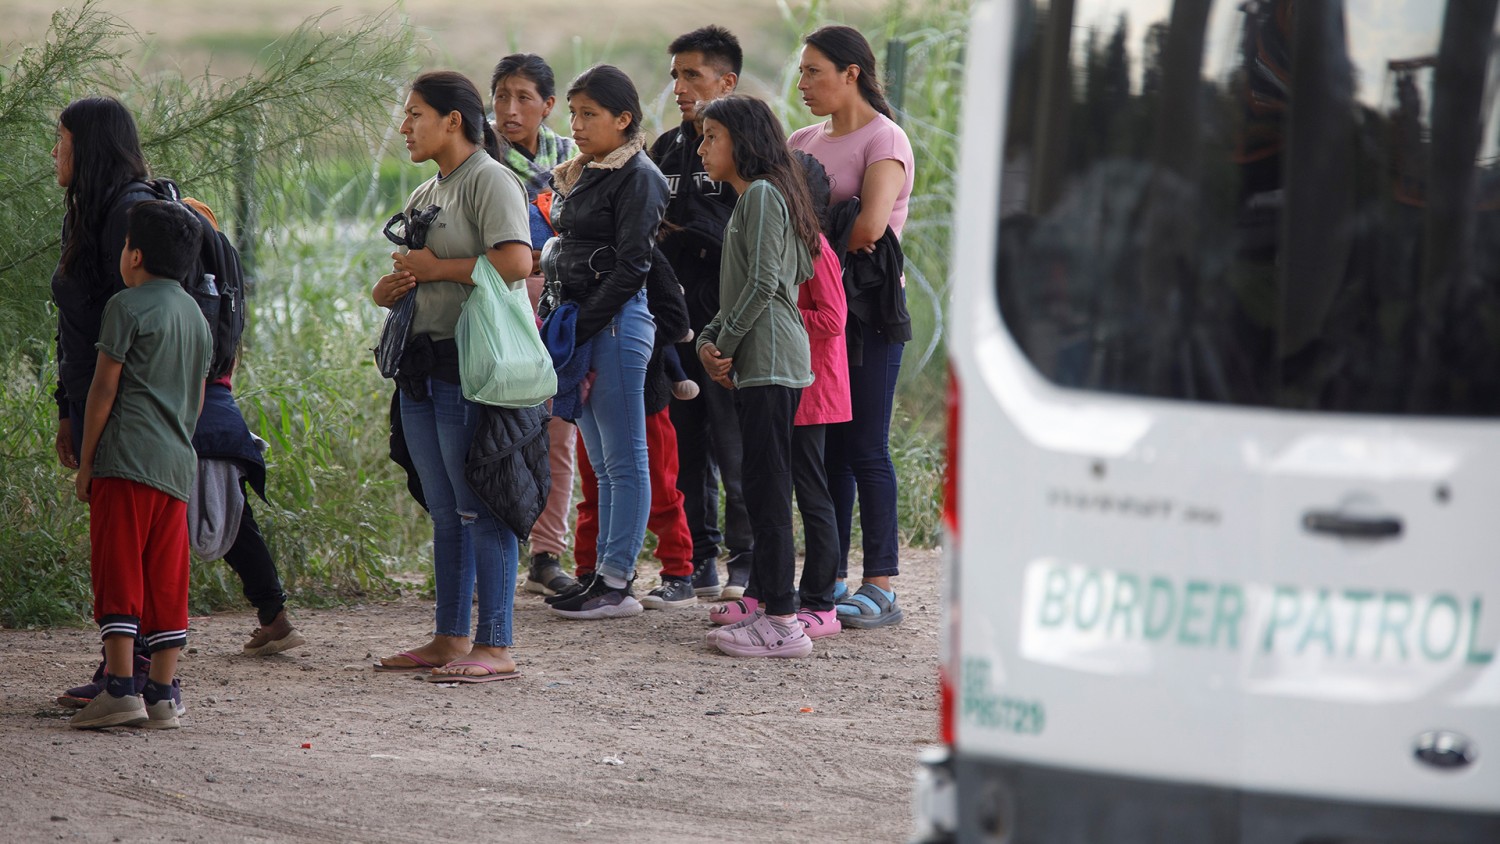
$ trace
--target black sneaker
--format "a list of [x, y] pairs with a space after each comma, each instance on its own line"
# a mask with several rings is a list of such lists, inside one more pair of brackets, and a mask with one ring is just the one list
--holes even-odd
[[727, 582], [721, 591], [720, 597], [725, 600], [732, 600], [744, 597], [745, 589], [749, 586], [752, 562], [752, 552], [742, 552], [733, 556], [726, 563], [727, 575]]
[[663, 576], [661, 585], [650, 591], [640, 602], [645, 609], [673, 609], [697, 604], [697, 599], [692, 582], [686, 578]]
[[588, 572], [581, 578], [573, 580], [571, 584], [555, 593], [544, 598], [544, 602], [549, 605], [554, 605], [561, 601], [575, 597], [582, 594], [586, 591], [594, 578], [594, 572]]
[[552, 596], [566, 591], [577, 582], [563, 570], [558, 557], [550, 553], [542, 552], [532, 555], [528, 572], [522, 588], [527, 592]]
[[707, 557], [695, 562], [692, 580], [693, 591], [697, 597], [710, 599], [717, 598], [721, 592], [721, 588], [716, 557]]
[[551, 603], [551, 612], [565, 618], [587, 620], [630, 617], [640, 614], [644, 609], [640, 601], [632, 596], [629, 585], [618, 589], [608, 586], [603, 577], [596, 574], [586, 590], [579, 594]]

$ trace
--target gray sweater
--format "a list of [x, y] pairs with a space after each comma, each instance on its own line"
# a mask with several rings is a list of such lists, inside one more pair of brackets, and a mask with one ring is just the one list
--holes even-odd
[[738, 201], [726, 227], [720, 270], [720, 309], [699, 335], [698, 348], [712, 342], [725, 357], [733, 358], [733, 377], [738, 388], [774, 385], [801, 388], [813, 383], [808, 337], [796, 304], [796, 286], [812, 276], [812, 259], [796, 235], [785, 200], [779, 191], [765, 179], [752, 182]]

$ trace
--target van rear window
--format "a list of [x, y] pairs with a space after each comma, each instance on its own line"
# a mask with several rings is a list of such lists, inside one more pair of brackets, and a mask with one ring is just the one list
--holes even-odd
[[1297, 409], [1399, 414], [1493, 415], [1500, 411], [1500, 61], [1495, 2], [1402, 3], [1271, 0], [1059, 0], [1021, 5], [1005, 136], [996, 279], [1002, 318], [1035, 368], [1060, 386], [1183, 400]]

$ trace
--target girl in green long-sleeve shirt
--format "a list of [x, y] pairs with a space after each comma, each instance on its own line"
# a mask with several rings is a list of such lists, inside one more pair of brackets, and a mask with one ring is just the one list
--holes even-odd
[[730, 184], [740, 196], [725, 231], [720, 272], [720, 310], [698, 337], [699, 357], [711, 378], [733, 391], [742, 432], [744, 496], [754, 535], [752, 582], [759, 597], [759, 610], [740, 621], [709, 633], [710, 641], [726, 654], [747, 657], [796, 657], [809, 655], [813, 646], [795, 615], [795, 557], [791, 503], [793, 488], [790, 461], [793, 420], [802, 389], [813, 382], [808, 339], [796, 302], [796, 286], [812, 276], [812, 255], [819, 251], [819, 230], [800, 166], [790, 156], [780, 124], [764, 101], [733, 95], [705, 105], [700, 155], [709, 178]]

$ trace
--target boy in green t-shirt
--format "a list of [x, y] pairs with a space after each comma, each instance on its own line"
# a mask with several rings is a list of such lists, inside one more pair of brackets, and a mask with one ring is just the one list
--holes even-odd
[[[119, 268], [126, 287], [106, 304], [99, 339], [97, 369], [88, 395], [76, 488], [78, 498], [90, 504], [91, 567], [95, 619], [99, 623], [106, 656], [105, 689], [70, 719], [74, 728], [125, 726], [172, 728], [180, 726], [171, 692], [178, 656], [186, 641], [189, 550], [186, 509], [198, 462], [190, 440], [202, 405], [204, 385], [211, 358], [211, 340], [203, 313], [177, 280], [193, 272], [201, 237], [198, 223], [187, 208], [169, 201], [145, 201], [132, 206]], [[141, 632], [152, 657], [149, 679], [141, 695], [134, 694], [133, 642]]]

